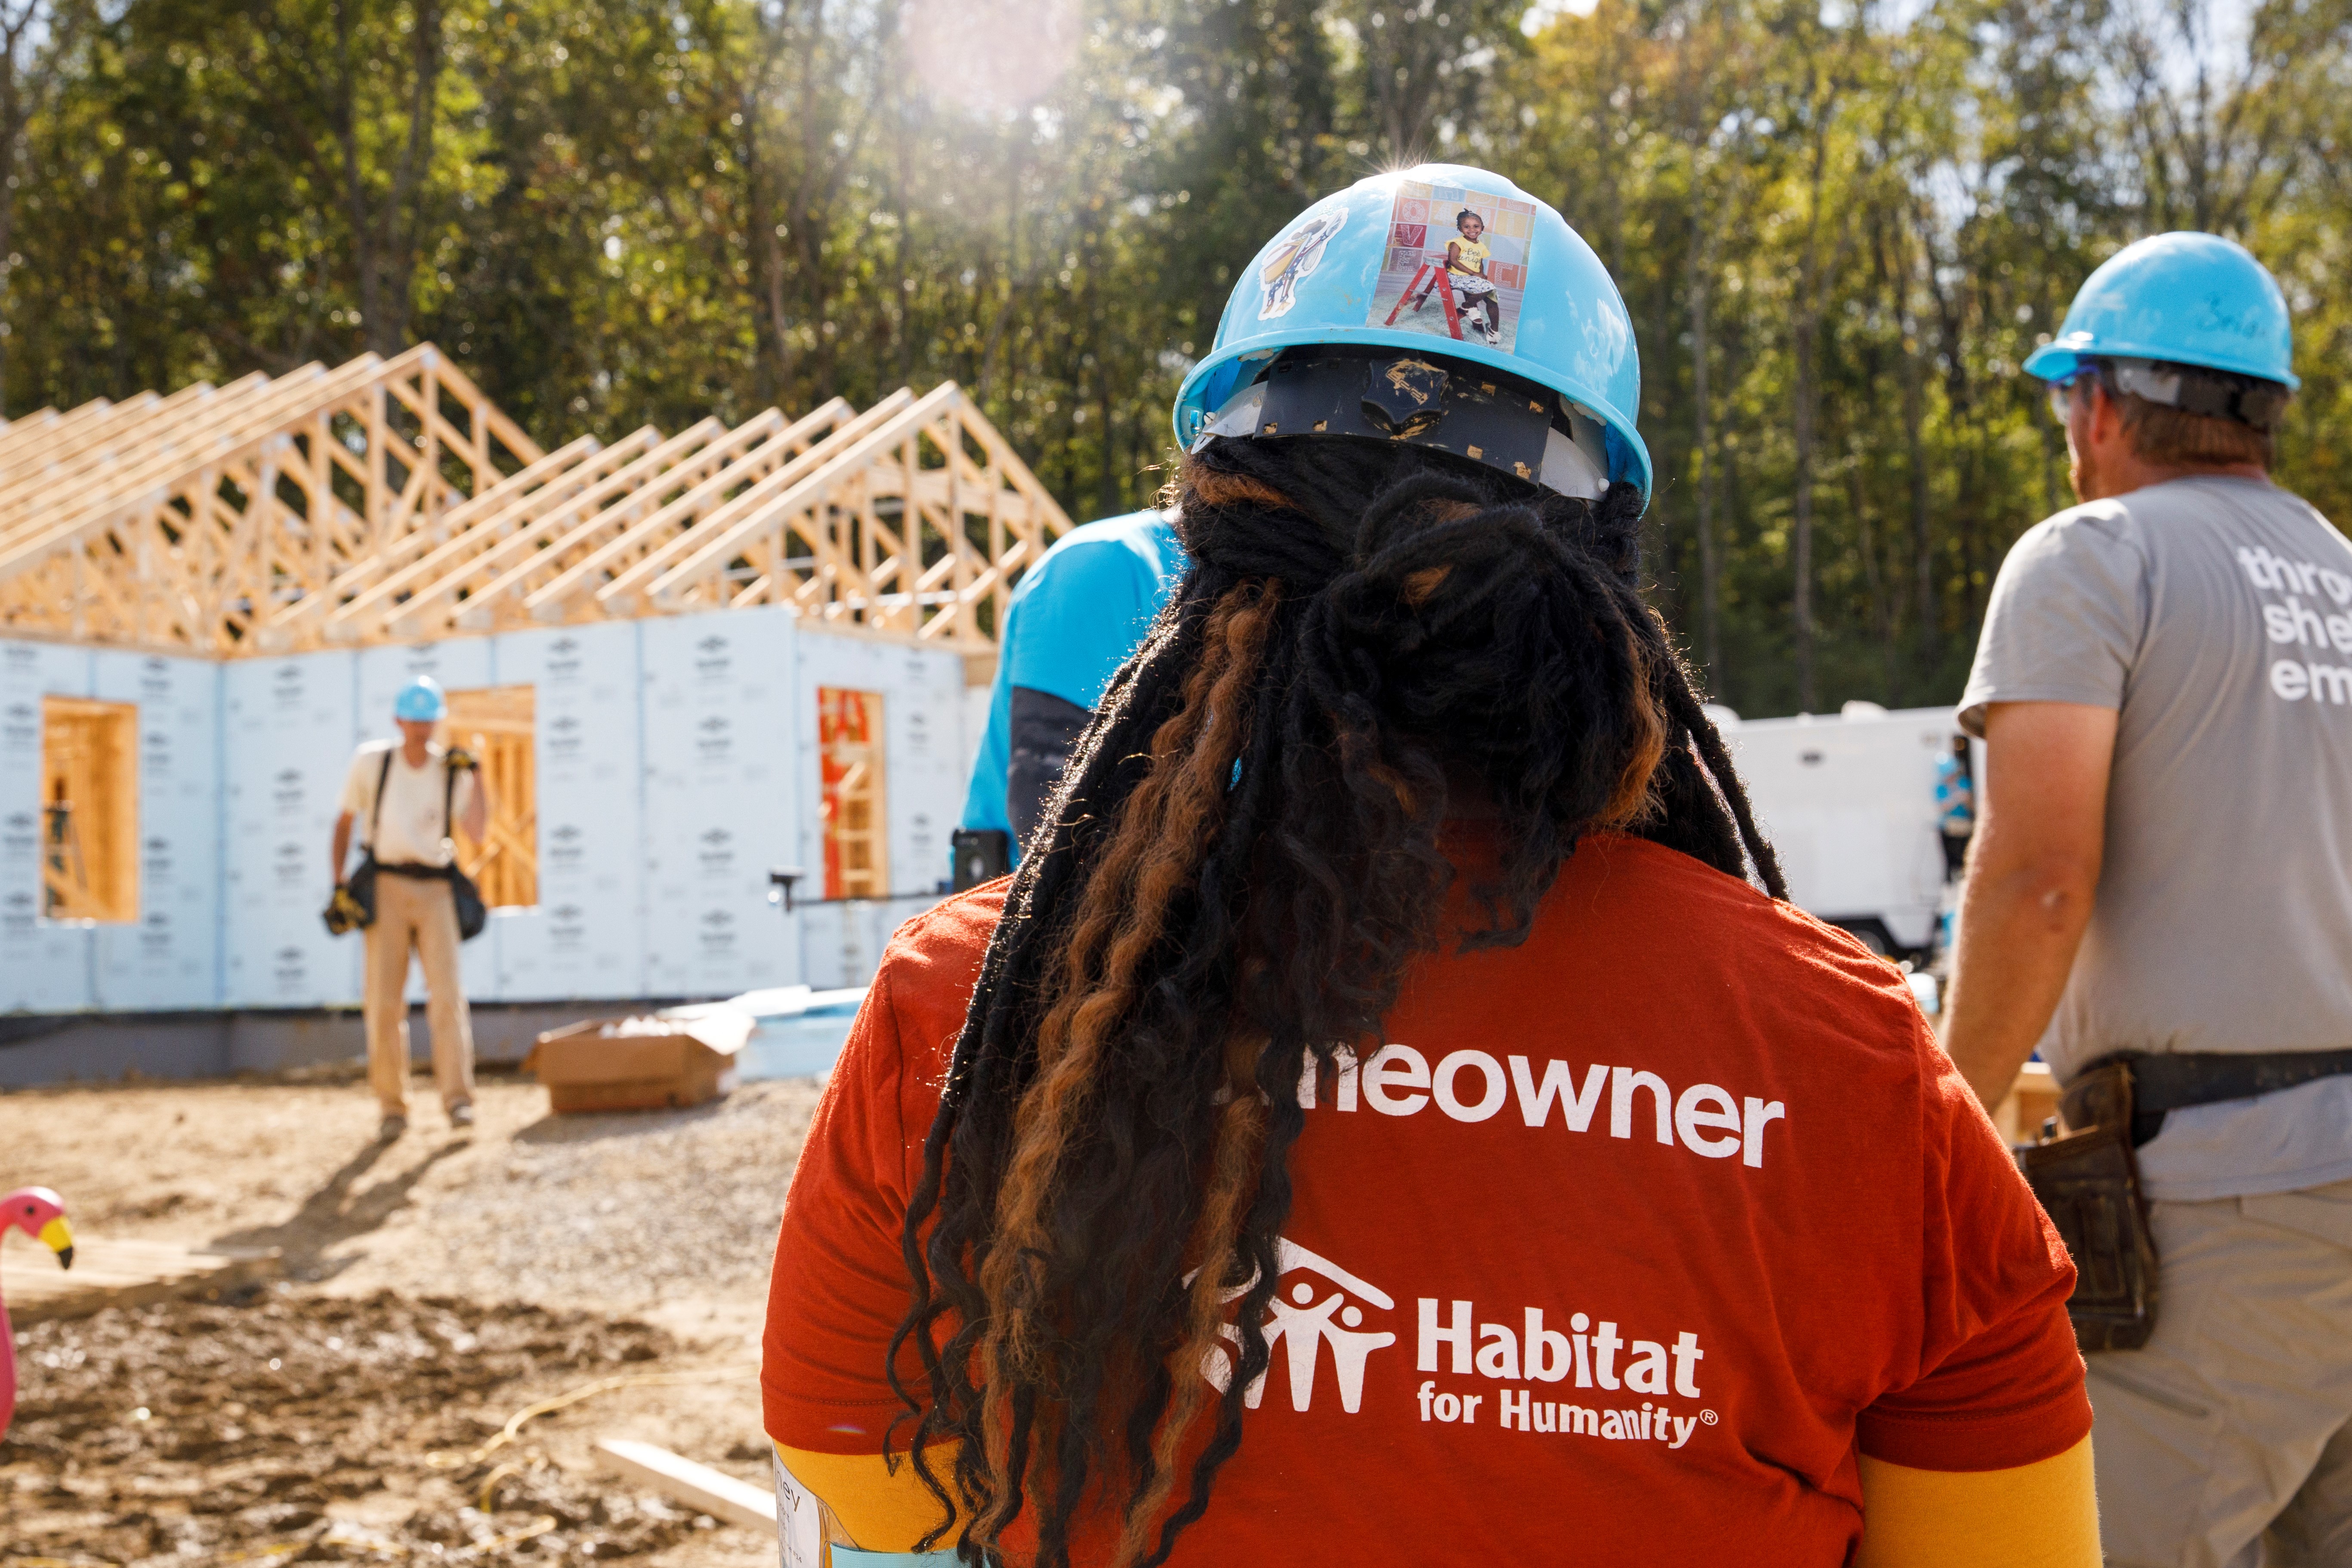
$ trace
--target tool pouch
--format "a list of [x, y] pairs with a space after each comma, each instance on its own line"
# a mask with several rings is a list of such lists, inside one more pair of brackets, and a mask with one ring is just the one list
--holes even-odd
[[[485, 929], [488, 913], [478, 885], [457, 863], [454, 854], [445, 874], [451, 888], [461, 942], [472, 940]], [[458, 773], [473, 771], [477, 765], [469, 752], [454, 749], [448, 755], [445, 776], [445, 805], [443, 823], [446, 830], [455, 835], [454, 788]]]
[[477, 883], [453, 862], [446, 869], [446, 877], [452, 889], [454, 905], [461, 941], [469, 941], [480, 934], [487, 923], [488, 910]]
[[2121, 1061], [2092, 1067], [2069, 1085], [2060, 1104], [2067, 1132], [2020, 1146], [2014, 1151], [2021, 1170], [2058, 1231], [2079, 1273], [2068, 1309], [2081, 1352], [2140, 1349], [2153, 1331], [2158, 1300], [2158, 1258], [2140, 1187], [2132, 1136], [2133, 1092], [2130, 1067]]

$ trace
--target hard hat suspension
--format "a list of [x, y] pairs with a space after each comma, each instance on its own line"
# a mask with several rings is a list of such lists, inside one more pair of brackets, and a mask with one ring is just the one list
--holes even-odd
[[2062, 425], [2068, 419], [2073, 388], [2087, 380], [2097, 380], [2116, 394], [2129, 394], [2149, 403], [2199, 416], [2230, 419], [2266, 433], [2276, 428], [2294, 393], [2280, 383], [2219, 371], [2143, 359], [2102, 356], [2079, 360], [2074, 369], [2050, 381], [2047, 396], [2053, 416]]
[[2162, 405], [2201, 416], [2230, 418], [2264, 431], [2274, 428], [2293, 394], [2279, 383], [2223, 372], [2146, 360], [2116, 358], [2099, 360], [2107, 381], [2115, 389]]
[[1316, 345], [1284, 351], [1264, 376], [1233, 395], [1202, 429], [1193, 449], [1213, 437], [1265, 438], [1339, 436], [1402, 442], [1451, 452], [1561, 494], [1593, 500], [1607, 490], [1605, 437], [1599, 424], [1547, 388], [1480, 364], [1390, 350]]

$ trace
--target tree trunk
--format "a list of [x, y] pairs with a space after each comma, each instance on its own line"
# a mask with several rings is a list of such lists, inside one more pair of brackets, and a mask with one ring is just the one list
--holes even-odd
[[[45, 106], [88, 16], [79, 5], [62, 8], [47, 0], [0, 0], [0, 323], [8, 321], [13, 269], [8, 259], [14, 254], [15, 203], [18, 190], [30, 182], [19, 176], [31, 166], [25, 141], [33, 117]], [[0, 332], [0, 416], [5, 416], [9, 336]], [[47, 39], [38, 48], [26, 48], [37, 27], [46, 28]]]
[[1693, 343], [1694, 437], [1700, 474], [1695, 490], [1697, 548], [1700, 564], [1700, 656], [1709, 691], [1720, 691], [1724, 677], [1720, 637], [1721, 566], [1715, 509], [1718, 483], [1717, 462], [1713, 441], [1710, 378], [1711, 284], [1717, 232], [1706, 214], [1696, 157], [1692, 169], [1689, 315]]
[[351, 0], [341, 0], [332, 7], [337, 49], [333, 127], [340, 155], [346, 217], [351, 226], [354, 270], [365, 341], [372, 351], [390, 357], [406, 349], [421, 226], [415, 211], [416, 194], [430, 167], [437, 110], [437, 85], [445, 58], [442, 43], [443, 15], [438, 0], [417, 0], [413, 19], [412, 75], [408, 132], [380, 212], [370, 203], [360, 148], [358, 62], [355, 58]]
[[[914, 176], [912, 153], [915, 133], [909, 121], [906, 90], [903, 84], [894, 89], [895, 170], [891, 202], [898, 225], [894, 247], [894, 321], [897, 338], [898, 379], [902, 385], [911, 384], [914, 374], [914, 283], [908, 263], [913, 205], [908, 195]], [[910, 70], [894, 75], [912, 76]]]
[[1938, 613], [1935, 585], [1933, 526], [1929, 510], [1929, 477], [1924, 442], [1924, 347], [1913, 304], [1913, 267], [1908, 247], [1902, 247], [1895, 285], [1899, 292], [1898, 325], [1902, 337], [1902, 415], [1905, 428], [1916, 597], [1917, 684], [1922, 692], [1932, 682], [1940, 655]]
[[1846, 465], [1848, 503], [1854, 521], [1857, 546], [1863, 563], [1866, 593], [1870, 602], [1874, 633], [1880, 647], [1882, 700], [1891, 707], [1896, 705], [1896, 636], [1888, 568], [1890, 563], [1883, 563], [1861, 464], [1850, 461]]
[[760, 300], [765, 310], [763, 338], [767, 339], [772, 383], [762, 390], [764, 398], [780, 404], [789, 400], [795, 366], [785, 294], [786, 270], [773, 189], [774, 174], [763, 147], [760, 110], [761, 90], [770, 62], [763, 62], [746, 81], [739, 107], [745, 122], [740, 151], [745, 172], [746, 202]]
[[[13, 253], [14, 213], [19, 151], [28, 117], [23, 105], [23, 89], [18, 79], [16, 53], [20, 31], [16, 13], [0, 5], [0, 324], [7, 321], [13, 271], [8, 258]], [[0, 417], [5, 417], [9, 337], [0, 332]], [[22, 26], [29, 26], [30, 10], [26, 10]]]
[[1827, 278], [1836, 271], [1836, 263], [1824, 266], [1822, 255], [1822, 210], [1829, 150], [1829, 131], [1837, 92], [1833, 86], [1818, 99], [1809, 183], [1808, 211], [1792, 325], [1794, 371], [1793, 454], [1795, 467], [1791, 548], [1793, 637], [1800, 710], [1813, 711], [1819, 700], [1812, 597], [1814, 510], [1814, 456], [1818, 442], [1819, 342]]
[[1792, 616], [1799, 710], [1814, 711], [1818, 700], [1811, 596], [1814, 490], [1813, 455], [1816, 439], [1816, 392], [1813, 364], [1817, 321], [1810, 306], [1801, 310], [1796, 324], [1794, 422], [1793, 426], [1795, 473], [1791, 540]]

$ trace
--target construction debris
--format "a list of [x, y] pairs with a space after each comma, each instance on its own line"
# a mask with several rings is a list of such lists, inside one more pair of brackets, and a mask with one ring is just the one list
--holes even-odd
[[284, 1269], [280, 1249], [194, 1247], [168, 1241], [107, 1238], [85, 1234], [76, 1238], [74, 1268], [68, 1271], [24, 1266], [26, 1259], [45, 1257], [30, 1244], [6, 1246], [11, 1259], [6, 1268], [9, 1314], [20, 1327], [45, 1321], [87, 1317], [110, 1307], [141, 1307], [180, 1297], [215, 1300], [278, 1277]]
[[604, 1439], [594, 1446], [595, 1454], [607, 1468], [648, 1487], [672, 1502], [727, 1522], [773, 1532], [777, 1524], [776, 1499], [772, 1491], [745, 1482], [650, 1444], [625, 1439]]

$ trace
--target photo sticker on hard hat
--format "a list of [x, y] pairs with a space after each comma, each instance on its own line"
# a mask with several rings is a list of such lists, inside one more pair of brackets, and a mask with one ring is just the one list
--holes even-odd
[[1346, 222], [1347, 209], [1337, 205], [1329, 211], [1304, 222], [1294, 230], [1280, 237], [1259, 271], [1265, 290], [1257, 319], [1264, 321], [1286, 315], [1296, 302], [1296, 286], [1317, 269], [1331, 239]]
[[1366, 323], [1512, 352], [1526, 288], [1535, 205], [1468, 186], [1401, 182], [1391, 210], [1386, 253]]

